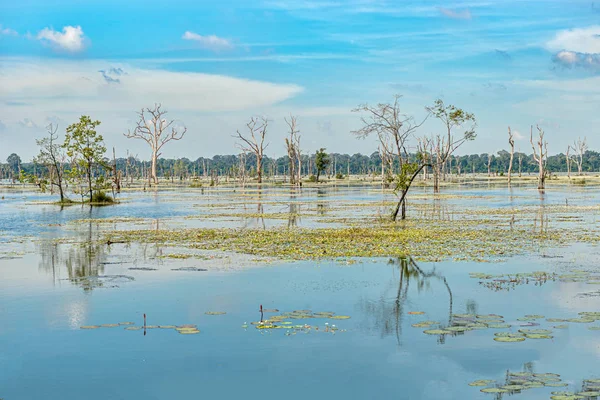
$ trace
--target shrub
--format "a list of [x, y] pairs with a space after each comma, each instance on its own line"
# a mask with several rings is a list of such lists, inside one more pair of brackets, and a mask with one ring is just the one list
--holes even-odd
[[102, 191], [98, 191], [93, 194], [92, 199], [92, 203], [114, 203], [114, 199], [113, 198]]
[[317, 182], [317, 179], [315, 175], [310, 175], [308, 179], [308, 182]]
[[344, 175], [341, 172], [337, 172], [335, 178], [339, 180], [340, 179], [344, 179]]

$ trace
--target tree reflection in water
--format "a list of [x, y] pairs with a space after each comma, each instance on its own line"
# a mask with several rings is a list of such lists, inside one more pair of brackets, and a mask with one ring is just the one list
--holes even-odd
[[[431, 284], [432, 280], [442, 282], [448, 293], [448, 323], [451, 319], [453, 303], [453, 298], [451, 289], [447, 282], [446, 278], [435, 270], [427, 271], [422, 270], [413, 258], [409, 256], [389, 260], [388, 265], [397, 266], [399, 271], [398, 288], [393, 290], [395, 294], [393, 300], [388, 297], [392, 287], [388, 287], [382, 295], [380, 300], [376, 302], [365, 299], [362, 300], [359, 306], [364, 315], [375, 318], [374, 324], [370, 323], [368, 329], [374, 328], [381, 332], [381, 338], [391, 335], [396, 337], [398, 345], [401, 346], [402, 326], [403, 317], [408, 311], [404, 310], [407, 303], [409, 290], [411, 283], [416, 287], [418, 292], [431, 289]], [[442, 334], [439, 341], [443, 343], [444, 339]]]

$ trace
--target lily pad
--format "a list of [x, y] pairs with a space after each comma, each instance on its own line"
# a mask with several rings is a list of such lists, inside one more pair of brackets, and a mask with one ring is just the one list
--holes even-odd
[[411, 311], [407, 313], [410, 315], [424, 315], [425, 313], [426, 312], [418, 311]]
[[495, 380], [477, 380], [470, 383], [469, 382], [469, 386], [487, 386], [495, 382], [493, 381]]
[[329, 319], [340, 320], [344, 320], [352, 318], [350, 316], [340, 315], [337, 315], [329, 317]]
[[501, 337], [495, 337], [494, 340], [498, 342], [505, 342], [509, 343], [516, 342], [520, 342], [525, 341], [525, 338], [523, 337], [505, 337], [499, 336]]
[[499, 388], [487, 388], [479, 390], [484, 393], [506, 393], [510, 391], [505, 389]]
[[96, 329], [101, 327], [97, 325], [90, 325], [88, 326], [81, 326], [80, 329]]
[[447, 330], [441, 329], [434, 329], [430, 330], [426, 330], [422, 332], [429, 335], [443, 335], [452, 333], [452, 332]]

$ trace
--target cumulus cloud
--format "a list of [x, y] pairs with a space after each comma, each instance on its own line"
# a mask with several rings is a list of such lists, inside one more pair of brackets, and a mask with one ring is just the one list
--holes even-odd
[[567, 30], [563, 30], [557, 33], [553, 39], [547, 42], [546, 46], [549, 50], [558, 52], [564, 50], [579, 53], [600, 53], [600, 26], [590, 26], [592, 27]]
[[546, 43], [546, 47], [551, 51], [556, 52], [553, 58], [553, 62], [560, 67], [571, 68], [580, 67], [596, 72], [600, 72], [600, 26], [593, 26], [586, 28], [581, 28], [561, 31], [557, 33], [553, 39]]
[[50, 28], [45, 28], [37, 34], [36, 38], [44, 43], [48, 44], [56, 49], [74, 53], [82, 51], [86, 46], [86, 38], [82, 29], [80, 26], [72, 27], [74, 26], [64, 26], [61, 33]]
[[227, 39], [219, 37], [215, 35], [203, 36], [196, 33], [189, 31], [187, 31], [183, 34], [182, 39], [187, 40], [191, 40], [197, 42], [201, 47], [215, 52], [222, 51], [231, 50], [235, 47], [231, 41]]
[[18, 36], [18, 32], [10, 28], [7, 28], [3, 27], [0, 23], [0, 36]]
[[461, 11], [449, 9], [447, 8], [439, 7], [439, 12], [443, 15], [449, 18], [456, 19], [464, 20], [468, 20], [472, 19], [472, 16], [469, 10], [463, 10]]
[[570, 51], [560, 51], [553, 57], [553, 61], [558, 65], [568, 68], [580, 67], [589, 69], [594, 70], [600, 72], [600, 53], [581, 53]]
[[526, 138], [517, 130], [513, 130], [512, 132], [515, 139], [518, 140], [522, 140]]

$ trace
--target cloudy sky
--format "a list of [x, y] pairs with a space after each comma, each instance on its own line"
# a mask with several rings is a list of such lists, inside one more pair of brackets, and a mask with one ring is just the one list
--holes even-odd
[[[321, 146], [335, 152], [370, 153], [376, 150], [375, 141], [355, 139], [349, 132], [359, 126], [359, 116], [349, 111], [359, 104], [391, 101], [394, 94], [403, 94], [403, 110], [418, 117], [438, 97], [474, 113], [478, 121], [478, 138], [459, 152], [495, 152], [507, 147], [507, 125], [518, 131], [517, 148], [529, 152], [529, 125], [538, 124], [546, 130], [551, 154], [562, 152], [579, 136], [586, 136], [592, 148], [600, 149], [600, 2], [574, 0], [254, 0], [114, 1], [21, 0], [0, 2], [0, 160], [17, 151], [25, 161], [36, 154], [35, 142], [50, 122], [57, 123], [62, 131], [84, 113], [102, 121], [99, 131], [103, 134], [108, 148], [115, 146], [121, 156], [127, 151], [148, 159], [144, 143], [125, 138], [122, 134], [135, 125], [136, 111], [160, 101], [172, 117], [189, 127], [185, 139], [165, 147], [163, 157], [195, 157], [237, 153], [232, 135], [253, 115], [264, 115], [271, 119], [269, 156], [284, 155], [285, 115], [298, 115], [304, 150], [313, 151]], [[418, 134], [435, 134], [442, 130], [438, 123], [429, 120]]]

